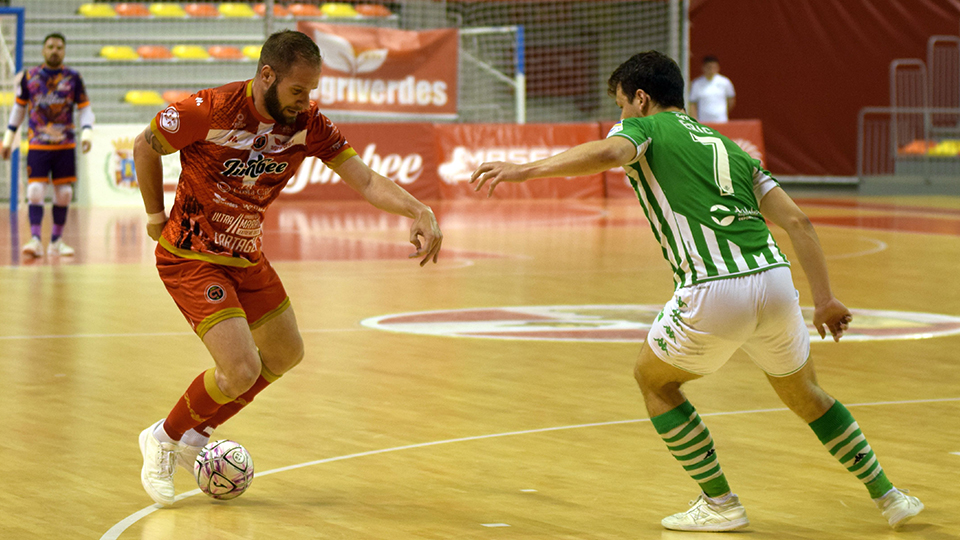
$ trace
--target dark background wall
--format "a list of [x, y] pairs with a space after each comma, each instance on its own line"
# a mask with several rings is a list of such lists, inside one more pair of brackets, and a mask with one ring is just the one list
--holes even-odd
[[801, 175], [855, 175], [857, 114], [861, 107], [889, 105], [889, 63], [896, 58], [926, 58], [926, 40], [932, 35], [957, 35], [960, 30], [960, 0], [691, 0], [691, 77], [699, 76], [702, 57], [708, 53], [720, 57], [721, 72], [734, 82], [738, 101], [730, 119], [759, 118], [763, 122], [768, 166], [774, 174]]

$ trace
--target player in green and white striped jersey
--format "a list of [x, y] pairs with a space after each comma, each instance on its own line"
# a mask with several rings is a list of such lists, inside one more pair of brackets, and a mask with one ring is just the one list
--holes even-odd
[[773, 239], [764, 217], [785, 229], [808, 279], [815, 306], [814, 325], [823, 339], [828, 330], [838, 342], [853, 317], [831, 291], [824, 255], [811, 222], [765, 170], [729, 139], [689, 117], [684, 110], [682, 74], [673, 60], [652, 50], [635, 55], [616, 69], [608, 81], [608, 89], [622, 110], [621, 119], [604, 140], [585, 143], [551, 157], [526, 164], [499, 162], [484, 163], [471, 175], [478, 191], [486, 185], [490, 195], [500, 182], [522, 182], [534, 178], [584, 176], [623, 166], [632, 182], [665, 258], [672, 266], [677, 289], [651, 328], [634, 370], [653, 426], [687, 473], [699, 484], [702, 494], [688, 511], [663, 518], [662, 525], [670, 530], [725, 531], [748, 526], [746, 512], [729, 487], [707, 428], [679, 386], [717, 370], [740, 348], [762, 369], [783, 403], [807, 423], [830, 453], [864, 484], [890, 525], [896, 529], [924, 509], [921, 501], [896, 489], [887, 477], [857, 423], [845, 407], [819, 387], [809, 352], [809, 335], [801, 313], [788, 262]]

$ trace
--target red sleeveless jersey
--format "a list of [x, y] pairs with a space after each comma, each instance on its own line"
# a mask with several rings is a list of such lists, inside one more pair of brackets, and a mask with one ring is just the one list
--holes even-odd
[[180, 151], [181, 173], [174, 204], [160, 240], [162, 246], [176, 255], [232, 266], [251, 266], [261, 259], [261, 226], [266, 209], [295, 173], [306, 156], [315, 156], [334, 169], [356, 154], [335, 125], [319, 111], [316, 102], [298, 115], [294, 123], [287, 125], [262, 116], [255, 110], [252, 94], [252, 80], [204, 90], [159, 112], [151, 123], [151, 130], [168, 151]]

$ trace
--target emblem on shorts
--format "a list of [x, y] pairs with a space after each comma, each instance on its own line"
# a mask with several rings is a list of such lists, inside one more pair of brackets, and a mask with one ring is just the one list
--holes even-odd
[[267, 137], [265, 135], [261, 135], [256, 137], [253, 144], [253, 150], [258, 151], [262, 150], [266, 145], [267, 141]]
[[179, 113], [174, 106], [171, 105], [160, 113], [160, 127], [170, 133], [176, 133], [180, 126]]
[[220, 303], [225, 299], [226, 295], [225, 289], [221, 286], [217, 284], [211, 284], [206, 288], [205, 293], [205, 297], [209, 303]]

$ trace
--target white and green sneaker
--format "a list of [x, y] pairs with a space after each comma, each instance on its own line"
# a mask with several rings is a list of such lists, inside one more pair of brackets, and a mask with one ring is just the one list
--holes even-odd
[[175, 490], [173, 476], [175, 471], [177, 456], [179, 452], [179, 445], [175, 443], [168, 443], [159, 441], [154, 434], [154, 430], [165, 420], [161, 420], [142, 431], [139, 437], [139, 444], [143, 458], [143, 465], [141, 473], [141, 482], [148, 495], [157, 503], [164, 506], [172, 505], [175, 500]]
[[901, 491], [896, 488], [893, 488], [881, 497], [874, 500], [891, 527], [896, 530], [922, 511], [925, 507], [918, 498], [912, 496], [906, 495], [906, 490]]
[[701, 493], [697, 500], [691, 502], [691, 508], [685, 512], [666, 517], [661, 522], [663, 527], [670, 530], [714, 532], [740, 529], [750, 525], [744, 508], [735, 494], [730, 494], [720, 501], [712, 499]]

